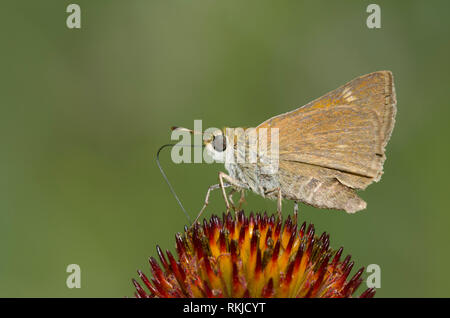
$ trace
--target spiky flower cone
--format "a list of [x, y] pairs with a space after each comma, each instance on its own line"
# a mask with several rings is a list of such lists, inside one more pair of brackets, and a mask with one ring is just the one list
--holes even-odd
[[[351, 297], [361, 283], [364, 268], [359, 269], [351, 279], [347, 280], [354, 264], [349, 255], [341, 262], [342, 247], [334, 253], [329, 247], [329, 237], [325, 232], [319, 237], [315, 236], [314, 226], [310, 224], [307, 228], [305, 222], [299, 229], [289, 216], [284, 224], [275, 217], [252, 213], [248, 218], [240, 211], [235, 219], [228, 214], [221, 219], [213, 215], [209, 221], [204, 220], [203, 225], [197, 224], [190, 228], [185, 228], [184, 235], [176, 234], [176, 248], [179, 261], [167, 250], [167, 259], [158, 246], [157, 251], [163, 268], [161, 268], [152, 256], [150, 260], [152, 277], [150, 281], [140, 270], [138, 274], [149, 291], [145, 291], [137, 281], [133, 279], [136, 290], [136, 297], [271, 297], [333, 297], [340, 298]], [[373, 297], [376, 289], [367, 289], [359, 297]]]

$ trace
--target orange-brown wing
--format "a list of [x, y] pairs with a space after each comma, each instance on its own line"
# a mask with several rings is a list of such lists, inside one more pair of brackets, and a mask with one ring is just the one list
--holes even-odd
[[344, 176], [342, 181], [346, 186], [362, 189], [372, 182], [380, 179], [385, 158], [385, 147], [389, 139], [394, 125], [396, 109], [396, 102], [392, 74], [388, 71], [380, 71], [360, 77], [312, 102], [293, 111], [271, 118], [256, 128], [279, 128], [279, 161], [297, 162], [335, 170]]

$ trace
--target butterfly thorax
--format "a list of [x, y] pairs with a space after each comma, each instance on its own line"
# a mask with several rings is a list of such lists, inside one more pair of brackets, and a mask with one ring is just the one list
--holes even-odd
[[234, 154], [233, 160], [226, 161], [224, 162], [226, 170], [231, 177], [240, 183], [240, 189], [248, 189], [266, 198], [266, 196], [275, 198], [274, 192], [267, 192], [279, 187], [279, 176], [273, 169], [269, 169], [268, 159], [262, 154], [257, 152], [250, 142], [246, 141], [245, 146], [241, 147], [235, 142], [233, 146]]

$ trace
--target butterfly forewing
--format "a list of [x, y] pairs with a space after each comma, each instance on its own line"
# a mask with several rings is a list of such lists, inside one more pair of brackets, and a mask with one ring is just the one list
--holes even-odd
[[[305, 202], [305, 183], [314, 185], [314, 192], [311, 196], [309, 204], [325, 206], [314, 202], [336, 199], [337, 191], [347, 193], [340, 189], [340, 185], [353, 189], [363, 189], [371, 183], [380, 179], [383, 169], [385, 147], [391, 135], [395, 120], [396, 102], [392, 73], [388, 71], [381, 71], [359, 77], [339, 88], [293, 111], [272, 118], [259, 125], [258, 128], [279, 128], [280, 183], [291, 184], [291, 192], [297, 186], [297, 199]], [[364, 205], [356, 201], [355, 206], [347, 209], [342, 207], [343, 203], [330, 203], [328, 207], [349, 210], [358, 210]], [[302, 176], [307, 178], [294, 178], [296, 176]], [[315, 180], [320, 183], [315, 185]], [[341, 184], [336, 185], [336, 180]], [[296, 194], [291, 193], [294, 198]]]

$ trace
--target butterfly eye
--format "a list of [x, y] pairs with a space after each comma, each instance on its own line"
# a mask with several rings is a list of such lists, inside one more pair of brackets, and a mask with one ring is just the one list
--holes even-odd
[[221, 152], [225, 151], [226, 147], [226, 139], [222, 136], [224, 135], [218, 135], [216, 136], [215, 136], [212, 142], [213, 147], [216, 151]]

